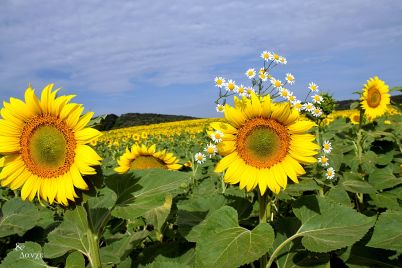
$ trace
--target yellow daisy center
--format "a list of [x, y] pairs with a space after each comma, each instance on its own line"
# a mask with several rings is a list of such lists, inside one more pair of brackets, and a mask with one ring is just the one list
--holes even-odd
[[275, 60], [279, 60], [279, 55], [275, 54], [274, 53], [274, 58]]
[[377, 88], [375, 87], [368, 89], [367, 103], [370, 107], [374, 108], [378, 106], [380, 106], [379, 105], [381, 101], [381, 94]]
[[40, 177], [50, 178], [57, 177], [66, 173], [74, 162], [76, 143], [75, 136], [71, 129], [67, 126], [65, 122], [55, 116], [49, 115], [40, 115], [32, 118], [24, 127], [20, 138], [21, 151], [21, 156], [27, 167], [32, 173]]
[[213, 154], [215, 151], [213, 147], [208, 147], [207, 150], [208, 155], [209, 154]]
[[161, 160], [152, 156], [139, 156], [131, 162], [130, 169], [133, 170], [141, 170], [145, 169], [158, 168], [167, 169], [167, 168], [164, 162]]
[[219, 133], [215, 133], [215, 138], [217, 139], [221, 139], [221, 134]]
[[239, 130], [236, 143], [238, 153], [243, 160], [248, 164], [258, 168], [269, 168], [282, 160], [287, 154], [289, 146], [290, 140], [286, 127], [276, 121], [276, 120], [258, 117], [247, 121]]
[[324, 144], [324, 148], [327, 150], [331, 149], [330, 148], [329, 144]]

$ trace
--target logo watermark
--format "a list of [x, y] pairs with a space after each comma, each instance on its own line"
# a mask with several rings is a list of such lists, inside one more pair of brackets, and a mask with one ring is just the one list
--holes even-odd
[[30, 259], [41, 260], [43, 257], [43, 253], [41, 252], [24, 252], [25, 247], [26, 246], [18, 243], [16, 243], [16, 246], [14, 250], [20, 252], [19, 255], [19, 259]]

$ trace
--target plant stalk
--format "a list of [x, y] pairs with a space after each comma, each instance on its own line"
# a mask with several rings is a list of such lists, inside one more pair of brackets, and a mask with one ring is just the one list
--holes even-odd
[[[266, 223], [267, 221], [267, 212], [268, 196], [267, 192], [263, 195], [262, 196], [259, 190], [257, 190], [258, 194], [259, 208], [259, 223]], [[267, 256], [265, 253], [260, 259], [260, 267], [265, 267], [267, 264]]]
[[93, 231], [89, 230], [88, 229], [88, 233], [89, 251], [89, 260], [91, 264], [92, 268], [101, 268], [101, 262], [99, 248], [99, 240], [97, 235], [91, 232]]

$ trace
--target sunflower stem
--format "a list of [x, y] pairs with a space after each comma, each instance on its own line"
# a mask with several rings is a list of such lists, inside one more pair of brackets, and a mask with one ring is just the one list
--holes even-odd
[[97, 235], [95, 234], [90, 230], [88, 230], [88, 234], [89, 250], [89, 260], [93, 268], [100, 268], [101, 266], [101, 262], [99, 248], [99, 240]]
[[[256, 191], [258, 192], [259, 210], [259, 223], [266, 223], [267, 221], [267, 215], [271, 214], [270, 213], [270, 207], [266, 205], [268, 205], [268, 194], [266, 193], [263, 195], [261, 195], [260, 191]], [[267, 256], [265, 253], [260, 259], [260, 267], [265, 267], [267, 264]]]

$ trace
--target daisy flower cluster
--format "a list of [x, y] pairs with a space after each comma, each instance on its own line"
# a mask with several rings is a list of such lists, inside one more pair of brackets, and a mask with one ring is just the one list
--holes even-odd
[[199, 163], [197, 164], [203, 164], [206, 160], [207, 155], [210, 158], [214, 157], [218, 152], [217, 143], [221, 142], [224, 135], [221, 131], [216, 131], [212, 133], [211, 132], [210, 137], [214, 143], [210, 142], [211, 143], [207, 144], [203, 151], [206, 153], [198, 152], [196, 153], [194, 157], [195, 162]]
[[[215, 77], [215, 85], [219, 90], [219, 97], [215, 102], [216, 104], [216, 112], [224, 112], [224, 106], [226, 103], [226, 98], [233, 95], [237, 95], [242, 98], [243, 97], [251, 98], [250, 97], [252, 93], [258, 93], [258, 95], [263, 96], [271, 94], [273, 98], [280, 96], [283, 97], [292, 103], [300, 103], [295, 106], [301, 108], [301, 102], [294, 96], [292, 92], [285, 88], [286, 85], [293, 85], [295, 82], [295, 77], [291, 73], [287, 73], [283, 81], [275, 78], [271, 75], [271, 70], [278, 65], [283, 64], [287, 64], [286, 58], [276, 53], [269, 51], [263, 51], [260, 56], [264, 61], [263, 67], [258, 69], [250, 68], [245, 72], [245, 76], [251, 81], [251, 86], [246, 86], [241, 83], [237, 83], [231, 79], [225, 79], [224, 77], [220, 76]], [[275, 88], [277, 90], [276, 94], [272, 95]]]
[[323, 154], [319, 157], [318, 158], [318, 163], [320, 163], [322, 167], [328, 168], [326, 170], [326, 171], [325, 175], [327, 179], [331, 180], [334, 178], [335, 174], [334, 168], [332, 167], [328, 167], [329, 165], [329, 160], [328, 155], [331, 153], [332, 149], [332, 144], [327, 140], [323, 142], [322, 149]]

